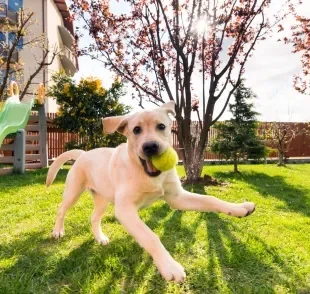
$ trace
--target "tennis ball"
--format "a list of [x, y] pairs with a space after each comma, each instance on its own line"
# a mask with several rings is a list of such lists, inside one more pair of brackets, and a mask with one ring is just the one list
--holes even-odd
[[161, 171], [167, 171], [175, 167], [178, 162], [178, 156], [176, 151], [171, 147], [169, 147], [166, 151], [161, 154], [157, 156], [153, 156], [151, 160], [153, 165], [155, 166], [155, 168]]

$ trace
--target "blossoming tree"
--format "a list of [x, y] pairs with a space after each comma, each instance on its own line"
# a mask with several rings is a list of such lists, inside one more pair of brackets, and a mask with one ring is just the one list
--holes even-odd
[[[280, 3], [274, 0], [164, 0], [132, 0], [122, 1], [117, 4], [124, 12], [115, 12], [109, 7], [117, 1], [109, 0], [74, 0], [70, 8], [74, 14], [73, 18], [80, 18], [83, 25], [78, 28], [77, 38], [86, 33], [92, 37], [93, 42], [85, 48], [79, 48], [79, 55], [86, 54], [102, 62], [124, 80], [130, 83], [136, 91], [136, 97], [141, 105], [147, 100], [159, 105], [168, 100], [174, 100], [176, 104], [177, 135], [182, 153], [188, 181], [196, 181], [201, 174], [209, 129], [219, 119], [226, 109], [232, 95], [240, 83], [247, 62], [253, 53], [256, 45], [272, 35], [273, 31], [289, 13], [293, 12], [299, 0], [287, 0]], [[193, 133], [191, 128], [194, 111], [199, 112], [199, 130]], [[270, 9], [273, 4], [280, 5], [277, 13], [273, 14]], [[215, 105], [222, 105], [216, 114]]]

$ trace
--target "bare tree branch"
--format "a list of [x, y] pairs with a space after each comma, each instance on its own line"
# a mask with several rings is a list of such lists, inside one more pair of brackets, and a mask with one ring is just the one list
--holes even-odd
[[41, 70], [47, 66], [51, 65], [54, 61], [56, 57], [57, 55], [58, 57], [58, 53], [56, 49], [52, 52], [52, 56], [50, 61], [48, 63], [47, 61], [50, 51], [47, 49], [46, 49], [43, 55], [41, 62], [38, 63], [38, 67], [36, 69], [29, 77], [23, 89], [20, 94], [20, 99], [21, 101], [26, 94], [33, 80], [38, 74]]
[[5, 63], [5, 68], [4, 70], [5, 74], [0, 86], [0, 99], [4, 99], [4, 92], [8, 83], [9, 77], [15, 74], [23, 72], [23, 67], [16, 61], [12, 61], [13, 53], [17, 50], [18, 46], [25, 36], [28, 37], [28, 40], [22, 44], [23, 50], [27, 48], [44, 48], [44, 53], [41, 59], [34, 55], [35, 61], [36, 59], [38, 65], [36, 69], [31, 73], [29, 78], [21, 91], [20, 96], [21, 101], [28, 92], [29, 86], [30, 86], [34, 78], [38, 75], [41, 70], [52, 63], [58, 54], [56, 47], [53, 52], [51, 60], [47, 63], [48, 56], [50, 52], [45, 43], [45, 38], [44, 34], [32, 36], [31, 30], [31, 26], [35, 24], [34, 13], [21, 10], [19, 13], [19, 23], [17, 29], [14, 33], [15, 33], [15, 37], [12, 41], [11, 39], [9, 44], [3, 44], [4, 48], [7, 48], [8, 52], [7, 57]]

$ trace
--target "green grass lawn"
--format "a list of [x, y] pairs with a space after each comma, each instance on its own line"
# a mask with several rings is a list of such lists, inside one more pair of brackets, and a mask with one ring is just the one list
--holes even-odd
[[4, 164], [0, 163], [0, 168], [11, 167], [12, 167], [12, 164]]
[[[48, 190], [44, 185], [46, 170], [31, 171], [21, 176], [0, 176], [0, 293], [200, 293], [310, 293], [310, 165], [291, 165], [284, 169], [269, 165], [240, 166], [241, 174], [231, 174], [232, 166], [206, 166], [203, 172], [211, 174], [229, 185], [214, 187], [195, 186], [186, 188], [201, 193], [208, 193], [229, 201], [240, 202], [247, 200], [257, 203], [256, 212], [250, 217], [241, 219], [212, 213], [185, 212], [173, 211], [163, 202], [158, 202], [148, 209], [142, 210], [140, 214], [144, 221], [159, 235], [163, 243], [175, 259], [184, 266], [187, 274], [186, 282], [180, 285], [165, 282], [160, 276], [150, 258], [123, 229], [114, 216], [113, 207], [110, 206], [103, 220], [103, 231], [110, 237], [111, 243], [105, 247], [100, 246], [94, 241], [90, 226], [90, 215], [93, 208], [91, 198], [86, 192], [73, 209], [67, 214], [65, 238], [57, 241], [50, 238], [58, 206], [60, 202], [67, 170], [62, 170], [54, 184]], [[180, 175], [184, 174], [183, 169], [179, 168]]]

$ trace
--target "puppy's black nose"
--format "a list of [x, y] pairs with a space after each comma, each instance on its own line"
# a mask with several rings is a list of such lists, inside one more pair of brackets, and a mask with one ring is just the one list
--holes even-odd
[[158, 143], [154, 141], [152, 141], [144, 143], [142, 147], [143, 151], [144, 154], [148, 157], [150, 157], [158, 154], [159, 150], [159, 146]]

